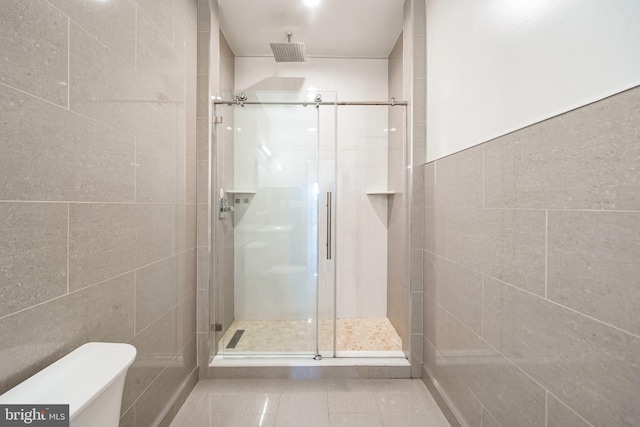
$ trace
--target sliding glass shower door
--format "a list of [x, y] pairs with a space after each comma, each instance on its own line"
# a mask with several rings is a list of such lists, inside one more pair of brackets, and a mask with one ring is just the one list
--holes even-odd
[[[314, 100], [316, 94], [296, 93], [250, 92], [226, 95], [230, 103], [217, 105], [215, 114], [227, 115], [216, 127], [219, 144], [221, 134], [227, 135], [226, 150], [218, 150], [217, 164], [226, 168], [219, 179], [218, 221], [214, 224], [214, 232], [227, 233], [233, 235], [233, 254], [218, 262], [233, 262], [232, 297], [229, 283], [219, 283], [216, 320], [220, 330], [216, 335], [217, 353], [225, 356], [316, 355], [326, 346], [320, 343], [321, 326], [326, 330], [327, 322], [320, 324], [320, 317], [333, 317], [333, 313], [319, 312], [319, 297], [331, 299], [335, 277], [323, 277], [335, 270], [327, 264], [332, 244], [327, 219], [333, 217], [326, 204], [331, 202], [334, 181], [335, 117], [331, 118], [330, 109], [323, 112]], [[232, 311], [233, 319], [221, 319], [221, 312], [228, 318]], [[325, 100], [332, 94], [324, 94]]]

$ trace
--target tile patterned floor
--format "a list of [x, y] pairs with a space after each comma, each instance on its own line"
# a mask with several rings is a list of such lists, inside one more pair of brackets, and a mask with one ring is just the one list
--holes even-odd
[[[218, 348], [223, 349], [225, 353], [237, 353], [256, 352], [263, 353], [296, 352], [309, 353], [315, 351], [315, 324], [304, 320], [271, 320], [267, 321], [234, 321], [221, 340]], [[402, 341], [389, 320], [385, 318], [363, 318], [341, 319], [337, 320], [336, 346], [338, 351], [402, 351]], [[332, 321], [320, 320], [320, 346], [322, 350], [332, 350]], [[238, 329], [245, 329], [244, 333], [234, 349], [226, 349], [227, 344]]]
[[203, 380], [198, 383], [173, 421], [170, 427], [451, 427], [424, 385], [420, 380], [389, 380], [337, 379], [333, 380]]

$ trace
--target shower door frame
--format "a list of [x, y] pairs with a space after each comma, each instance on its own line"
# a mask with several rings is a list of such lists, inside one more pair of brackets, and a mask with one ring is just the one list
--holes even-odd
[[[219, 142], [217, 129], [215, 125], [217, 118], [215, 116], [216, 106], [222, 104], [230, 105], [252, 104], [252, 101], [240, 101], [235, 97], [231, 100], [218, 97], [212, 103], [214, 113], [210, 144], [209, 181], [210, 185], [209, 200], [209, 245], [210, 273], [210, 302], [213, 308], [218, 302], [218, 288], [212, 284], [220, 285], [220, 261], [215, 254], [220, 251], [210, 250], [216, 246], [211, 243], [216, 242], [216, 227], [217, 209], [213, 208], [212, 201], [216, 200], [217, 190], [220, 186], [217, 176], [212, 176], [211, 169], [219, 164], [216, 147]], [[330, 351], [319, 349], [319, 356], [341, 357], [336, 350], [336, 324], [337, 320], [336, 311], [336, 257], [337, 253], [336, 236], [336, 225], [337, 197], [337, 124], [334, 123], [333, 142], [333, 187], [331, 193], [331, 199], [334, 207], [331, 213], [331, 221], [333, 225], [330, 236], [331, 240], [331, 252], [333, 256], [332, 269], [332, 299], [331, 303], [332, 317], [332, 347]], [[393, 97], [390, 101], [324, 102], [320, 100], [301, 102], [274, 102], [274, 104], [328, 106], [334, 106], [334, 120], [337, 120], [337, 107], [342, 105], [357, 106], [371, 106], [408, 107], [408, 101], [396, 101]], [[404, 161], [405, 167], [412, 164], [411, 140], [409, 136], [409, 123], [405, 112], [404, 119], [404, 144], [405, 148]], [[218, 338], [212, 328], [208, 355], [210, 360], [221, 353], [217, 350]], [[412, 191], [411, 170], [403, 179], [404, 192], [409, 198]], [[408, 240], [410, 233], [410, 214], [407, 208], [407, 226], [404, 232]], [[264, 355], [256, 354], [251, 357], [264, 357]], [[318, 329], [320, 321], [318, 316], [317, 321]], [[322, 234], [319, 229], [319, 241]], [[407, 351], [403, 347], [403, 351], [407, 356]], [[316, 339], [320, 339], [318, 331]], [[317, 206], [322, 209], [320, 202]], [[318, 259], [322, 253], [318, 252]], [[408, 275], [408, 264], [406, 268]], [[316, 299], [319, 305], [319, 298]], [[318, 266], [320, 270], [320, 261]]]
[[[225, 263], [219, 246], [220, 240], [221, 223], [218, 219], [218, 190], [224, 187], [220, 182], [224, 180], [219, 171], [219, 165], [226, 160], [221, 155], [221, 127], [223, 119], [219, 114], [221, 105], [233, 108], [248, 105], [297, 106], [315, 108], [318, 112], [316, 121], [318, 134], [316, 151], [318, 170], [318, 182], [317, 221], [316, 225], [318, 249], [317, 258], [315, 316], [315, 350], [312, 355], [317, 359], [335, 356], [335, 303], [336, 269], [335, 265], [336, 241], [335, 227], [330, 226], [335, 223], [336, 175], [336, 151], [337, 137], [336, 116], [336, 101], [321, 101], [322, 97], [335, 99], [335, 92], [308, 93], [304, 92], [279, 92], [286, 96], [293, 94], [304, 96], [307, 100], [293, 101], [258, 101], [250, 99], [244, 93], [226, 92], [221, 96], [216, 98], [212, 103], [213, 118], [211, 132], [209, 156], [209, 207], [208, 216], [209, 220], [210, 298], [210, 306], [215, 307], [216, 318], [211, 318], [209, 359], [219, 355], [226, 357], [266, 357], [309, 356], [308, 352], [243, 353], [236, 355], [224, 354], [218, 346], [222, 336], [218, 329], [223, 325], [219, 320], [219, 305], [222, 299], [219, 294], [223, 285], [222, 267]], [[320, 339], [320, 280], [328, 281], [329, 295], [323, 306], [328, 307], [331, 313], [331, 349], [321, 348]], [[320, 121], [320, 105], [334, 107], [332, 116], [329, 121], [334, 127], [327, 132], [323, 130]], [[330, 140], [330, 168], [331, 180], [323, 180], [322, 161], [326, 162], [327, 146], [321, 143], [321, 135], [327, 135]], [[320, 269], [329, 273], [321, 276]], [[263, 92], [257, 91], [249, 94], [259, 94]], [[325, 197], [329, 197], [325, 206]], [[330, 219], [322, 222], [321, 218]], [[264, 92], [270, 94], [274, 92]]]

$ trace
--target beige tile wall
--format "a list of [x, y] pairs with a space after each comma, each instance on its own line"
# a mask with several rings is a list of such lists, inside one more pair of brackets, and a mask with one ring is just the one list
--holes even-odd
[[637, 307], [640, 297], [640, 132], [640, 88], [635, 88], [425, 165], [425, 193], [435, 203], [425, 209], [424, 234], [424, 356], [426, 373], [436, 380], [451, 405], [470, 426], [540, 427], [640, 426], [640, 318]]
[[[198, 0], [198, 95], [196, 127], [198, 175], [197, 208], [198, 225], [197, 240], [197, 303], [196, 328], [198, 344], [198, 364], [201, 378], [209, 377], [209, 360], [216, 352], [216, 334], [210, 331], [211, 324], [221, 323], [225, 331], [233, 320], [234, 295], [233, 228], [230, 215], [226, 220], [217, 220], [218, 188], [233, 189], [233, 137], [227, 132], [216, 140], [210, 120], [214, 112], [209, 102], [209, 98], [234, 89], [234, 78], [235, 56], [219, 28], [217, 2], [210, 0]], [[233, 121], [233, 114], [224, 110], [224, 124], [217, 125], [221, 131]], [[210, 247], [209, 234], [211, 226], [213, 247]], [[211, 196], [212, 210], [208, 207]], [[213, 160], [214, 166], [210, 168], [210, 160]]]
[[403, 40], [405, 99], [409, 100], [411, 108], [407, 110], [407, 120], [409, 124], [408, 136], [411, 142], [409, 163], [410, 200], [406, 203], [409, 210], [410, 232], [409, 300], [410, 340], [403, 349], [408, 356], [412, 366], [411, 376], [418, 379], [421, 375], [421, 362], [423, 358], [423, 306], [422, 302], [423, 288], [423, 259], [424, 235], [423, 228], [425, 209], [425, 171], [423, 165], [426, 159], [426, 0], [405, 1], [405, 25], [402, 33], [412, 35]]
[[87, 341], [132, 342], [138, 349], [137, 359], [129, 371], [122, 410], [122, 425], [148, 426], [165, 413], [196, 366], [196, 165], [197, 147], [195, 134], [197, 9], [196, 0], [112, 0], [106, 3], [75, 0], [5, 0], [0, 11], [0, 50], [6, 60], [0, 61], [0, 360], [0, 394]]
[[[388, 199], [387, 254], [387, 316], [404, 342], [408, 341], [410, 337], [409, 324], [409, 282], [408, 278], [407, 215], [408, 192], [406, 166], [406, 146], [405, 119], [406, 109], [402, 107], [389, 107], [388, 112], [388, 128], [397, 128], [397, 132], [389, 132], [388, 151], [388, 188], [396, 193]], [[403, 89], [403, 35], [401, 34], [394, 48], [389, 56], [388, 64], [389, 96], [400, 100], [404, 98]]]
[[206, 377], [208, 370], [210, 337], [209, 324], [214, 323], [210, 319], [209, 303], [211, 296], [209, 290], [210, 273], [216, 271], [210, 269], [211, 255], [209, 249], [209, 213], [208, 202], [209, 198], [208, 173], [209, 164], [210, 114], [208, 100], [211, 93], [216, 93], [210, 87], [209, 83], [210, 79], [209, 72], [212, 61], [211, 56], [215, 51], [212, 45], [211, 28], [211, 21], [217, 19], [217, 10], [210, 8], [210, 0], [197, 0], [197, 52], [198, 60], [197, 73], [198, 101], [196, 107], [197, 170], [199, 179], [196, 196], [197, 200], [197, 287], [198, 291], [197, 300], [197, 361], [199, 368], [199, 377]]

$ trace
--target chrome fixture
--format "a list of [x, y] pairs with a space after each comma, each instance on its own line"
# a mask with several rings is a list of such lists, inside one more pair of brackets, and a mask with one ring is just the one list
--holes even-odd
[[287, 43], [270, 43], [271, 48], [276, 62], [306, 62], [305, 48], [304, 43], [292, 42], [291, 41], [293, 35], [292, 32], [287, 32], [286, 35], [287, 39]]
[[219, 201], [219, 219], [223, 219], [226, 218], [226, 214], [232, 212], [234, 210], [233, 206], [230, 206], [227, 198], [220, 198]]

